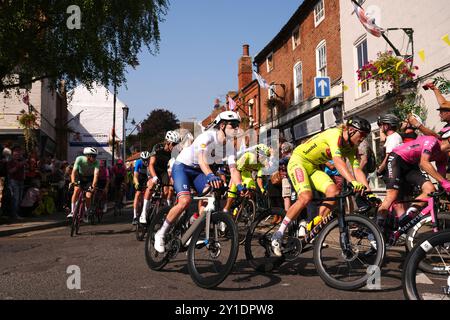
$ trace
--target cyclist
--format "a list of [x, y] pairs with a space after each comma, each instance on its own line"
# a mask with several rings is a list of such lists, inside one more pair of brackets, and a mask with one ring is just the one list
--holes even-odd
[[[89, 186], [89, 190], [86, 194], [86, 212], [90, 209], [91, 200], [93, 189], [94, 191], [98, 183], [99, 171], [99, 163], [96, 159], [98, 153], [96, 148], [92, 147], [86, 147], [83, 151], [83, 156], [78, 156], [75, 161], [73, 169], [71, 175], [71, 182], [70, 186], [74, 185], [74, 191], [72, 196], [71, 207], [71, 211], [67, 217], [68, 218], [72, 218], [77, 204], [76, 202], [81, 191], [80, 187], [87, 190]], [[83, 218], [84, 222], [88, 223], [88, 218], [86, 214]]]
[[172, 169], [172, 174], [174, 182], [174, 187], [177, 194], [177, 203], [169, 212], [162, 226], [155, 234], [155, 250], [161, 253], [165, 252], [165, 244], [164, 240], [165, 234], [172, 224], [184, 210], [188, 208], [192, 200], [189, 188], [194, 187], [199, 194], [205, 192], [210, 186], [214, 188], [220, 188], [222, 184], [221, 178], [215, 175], [211, 169], [210, 165], [215, 160], [211, 158], [214, 152], [215, 159], [223, 159], [220, 155], [224, 148], [226, 149], [225, 155], [230, 169], [232, 180], [237, 186], [238, 192], [245, 191], [242, 185], [240, 173], [236, 168], [235, 153], [233, 138], [237, 136], [241, 119], [239, 115], [232, 111], [225, 111], [218, 115], [206, 131], [199, 135], [189, 147], [183, 149], [177, 158]]
[[134, 208], [134, 215], [132, 224], [135, 225], [138, 223], [137, 214], [138, 216], [138, 207], [141, 196], [145, 190], [147, 186], [148, 179], [149, 173], [149, 168], [148, 170], [150, 156], [151, 156], [150, 152], [146, 151], [142, 151], [140, 155], [140, 159], [137, 160], [135, 164], [134, 169], [133, 181], [135, 189]]
[[[334, 160], [334, 165], [342, 177], [351, 183], [355, 191], [362, 192], [365, 188], [370, 192], [370, 188], [365, 175], [359, 166], [357, 147], [366, 137], [370, 133], [371, 129], [370, 123], [366, 120], [359, 117], [353, 117], [348, 120], [346, 124], [338, 127], [326, 130], [314, 136], [302, 144], [295, 148], [288, 164], [288, 173], [294, 188], [298, 196], [297, 201], [290, 207], [285, 216], [278, 231], [273, 234], [272, 239], [272, 248], [275, 255], [282, 256], [281, 240], [285, 231], [291, 220], [296, 219], [301, 212], [313, 200], [313, 188], [323, 193], [327, 197], [336, 197], [339, 193], [338, 188], [333, 181], [325, 172], [320, 169], [320, 165], [324, 164], [330, 160]], [[314, 219], [315, 224], [319, 223], [322, 217], [327, 215], [335, 204], [335, 201], [325, 201], [319, 209], [319, 216]], [[348, 168], [344, 158], [348, 158], [353, 167], [354, 175]]]
[[123, 163], [123, 160], [119, 159], [112, 169], [112, 182], [115, 193], [115, 201], [116, 203], [120, 203], [122, 206], [123, 190], [124, 190], [127, 183], [127, 172], [125, 167]]
[[109, 171], [106, 165], [106, 160], [100, 160], [99, 174], [98, 179], [98, 184], [96, 192], [102, 192], [100, 199], [100, 201], [103, 205], [102, 209], [105, 214], [107, 210], [107, 196], [110, 182]]
[[147, 183], [147, 188], [144, 197], [144, 202], [139, 221], [142, 224], [147, 224], [145, 211], [146, 213], [148, 205], [154, 188], [159, 180], [164, 186], [164, 196], [166, 200], [169, 192], [169, 178], [167, 170], [173, 148], [181, 141], [180, 137], [178, 133], [174, 131], [168, 131], [166, 134], [164, 143], [156, 144], [153, 148], [150, 157], [149, 168], [150, 176]]
[[[271, 153], [269, 147], [264, 144], [258, 144], [255, 148], [255, 152], [249, 151], [244, 153], [238, 160], [236, 164], [237, 169], [240, 173], [242, 178], [242, 184], [248, 189], [256, 189], [255, 181], [252, 176], [253, 172], [257, 172], [257, 177], [256, 182], [258, 186], [262, 193], [266, 193], [263, 184], [263, 168], [266, 167], [269, 158]], [[230, 193], [228, 193], [228, 198], [225, 206], [223, 210], [224, 212], [228, 212], [236, 197], [237, 186], [233, 183], [230, 186]]]
[[[450, 127], [447, 127], [439, 139], [433, 136], [420, 136], [416, 140], [405, 143], [393, 149], [389, 156], [387, 166], [388, 170], [386, 182], [386, 195], [378, 211], [377, 222], [381, 229], [384, 230], [385, 221], [391, 204], [397, 199], [399, 192], [400, 186], [405, 182], [411, 185], [415, 185], [420, 186], [422, 193], [415, 199], [422, 199], [427, 198], [429, 194], [435, 191], [434, 185], [429, 180], [427, 175], [421, 171], [421, 169], [431, 176], [448, 192], [450, 192], [450, 181], [445, 179], [448, 159], [448, 153], [450, 150]], [[407, 215], [412, 215], [420, 210], [424, 203], [414, 203], [406, 212]], [[430, 162], [436, 161], [436, 170]]]

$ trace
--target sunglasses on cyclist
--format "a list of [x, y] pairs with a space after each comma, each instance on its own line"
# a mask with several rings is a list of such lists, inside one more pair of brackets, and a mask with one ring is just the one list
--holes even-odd
[[229, 122], [229, 125], [234, 129], [238, 128], [240, 124], [239, 122]]

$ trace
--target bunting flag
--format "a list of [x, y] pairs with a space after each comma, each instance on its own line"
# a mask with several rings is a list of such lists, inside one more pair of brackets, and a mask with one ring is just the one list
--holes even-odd
[[446, 44], [450, 46], [450, 39], [448, 34], [445, 35], [441, 38]]
[[236, 107], [236, 103], [229, 95], [228, 98], [229, 110], [234, 111]]
[[354, 7], [354, 11], [357, 16], [365, 29], [371, 34], [377, 37], [381, 37], [381, 36], [384, 31], [383, 29], [376, 24], [375, 19], [367, 15], [363, 8], [358, 5], [354, 0], [352, 0], [352, 3]]
[[262, 78], [257, 72], [253, 71], [253, 73], [259, 84], [261, 88], [268, 89], [270, 86], [265, 79]]
[[343, 91], [345, 91], [349, 90], [349, 87], [347, 85], [343, 85]]
[[397, 72], [400, 66], [403, 62], [403, 60], [399, 61], [396, 65], [396, 70]]
[[364, 80], [358, 83], [358, 86], [362, 86], [367, 80], [368, 79]]
[[378, 69], [378, 74], [382, 74], [387, 70], [384, 70], [380, 67], [379, 71]]
[[424, 62], [425, 60], [425, 52], [423, 49], [419, 51], [418, 54], [422, 61]]

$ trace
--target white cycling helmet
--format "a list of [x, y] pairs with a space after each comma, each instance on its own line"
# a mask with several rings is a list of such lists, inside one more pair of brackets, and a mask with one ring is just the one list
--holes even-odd
[[214, 120], [212, 124], [214, 126], [218, 125], [222, 121], [236, 121], [240, 123], [241, 122], [241, 118], [238, 113], [231, 111], [223, 111], [225, 112], [221, 112]]
[[150, 152], [146, 151], [142, 151], [140, 155], [140, 158], [143, 160], [147, 160], [149, 159], [151, 155], [150, 156]]
[[84, 147], [83, 154], [86, 155], [97, 155], [98, 153], [96, 148], [92, 147], [86, 147], [85, 149]]
[[165, 140], [166, 140], [173, 143], [177, 144], [181, 141], [180, 136], [176, 131], [169, 131], [166, 133]]
[[450, 127], [444, 127], [440, 132], [440, 139], [446, 139], [450, 138]]

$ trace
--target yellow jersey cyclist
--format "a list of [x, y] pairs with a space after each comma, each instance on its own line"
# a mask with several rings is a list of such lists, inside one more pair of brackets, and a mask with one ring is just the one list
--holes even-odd
[[[71, 202], [71, 211], [67, 217], [68, 218], [72, 218], [76, 207], [78, 204], [76, 202], [81, 191], [80, 186], [84, 189], [90, 189], [86, 194], [86, 208], [85, 212], [88, 212], [91, 204], [92, 193], [96, 188], [98, 181], [100, 164], [96, 158], [98, 153], [96, 148], [92, 147], [86, 147], [83, 151], [83, 156], [78, 156], [75, 161], [71, 176], [71, 182], [70, 186], [75, 186]], [[88, 221], [88, 216], [84, 215], [83, 220], [86, 224]]]
[[[258, 144], [255, 148], [255, 152], [249, 151], [245, 152], [238, 160], [236, 164], [237, 169], [241, 174], [242, 180], [242, 184], [248, 189], [256, 189], [256, 185], [257, 184], [262, 193], [266, 192], [263, 185], [263, 169], [267, 166], [269, 158], [271, 154], [270, 148], [264, 144]], [[223, 211], [228, 212], [236, 197], [236, 193], [238, 190], [236, 184], [231, 184], [230, 189], [231, 192], [228, 193], [228, 199]], [[256, 184], [253, 176], [253, 172], [256, 172]]]
[[[336, 197], [339, 193], [339, 189], [330, 177], [325, 172], [320, 169], [320, 165], [326, 164], [329, 160], [333, 160], [336, 168], [342, 177], [351, 183], [355, 191], [361, 192], [365, 189], [370, 190], [368, 182], [364, 173], [359, 167], [357, 147], [366, 137], [370, 133], [371, 129], [370, 123], [364, 119], [356, 116], [349, 119], [345, 125], [323, 131], [297, 147], [294, 150], [288, 164], [288, 174], [295, 190], [298, 196], [297, 201], [290, 207], [285, 216], [278, 231], [273, 234], [272, 239], [272, 247], [273, 251], [276, 256], [282, 256], [281, 240], [286, 229], [291, 221], [297, 218], [300, 213], [313, 200], [313, 188], [322, 193], [327, 197]], [[337, 201], [325, 201], [319, 209], [319, 215], [315, 222], [318, 224], [323, 216], [327, 216]], [[348, 169], [345, 158], [349, 160], [353, 168], [353, 173]]]

